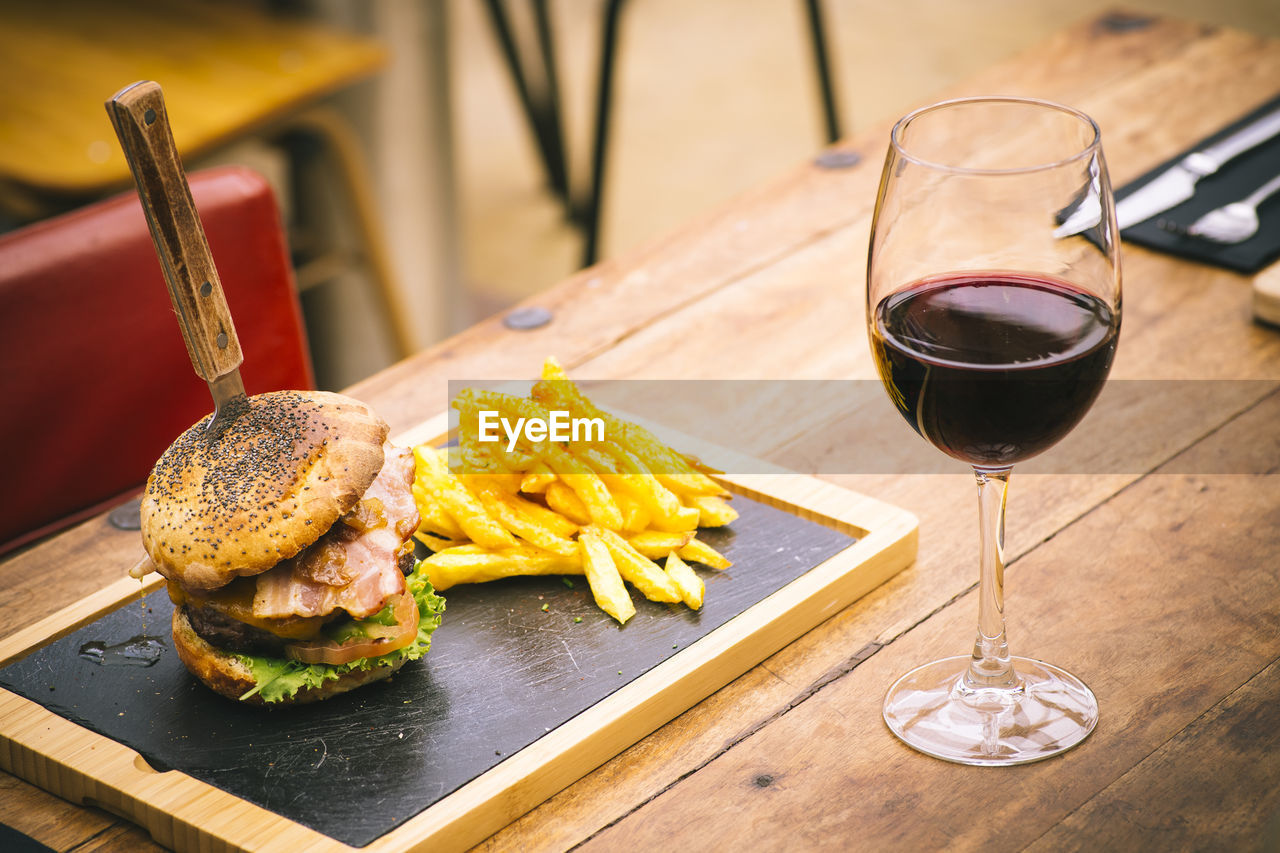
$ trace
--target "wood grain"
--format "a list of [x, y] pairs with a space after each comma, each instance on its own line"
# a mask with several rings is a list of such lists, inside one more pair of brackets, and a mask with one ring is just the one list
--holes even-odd
[[1280, 326], [1280, 264], [1274, 264], [1255, 275], [1253, 282], [1253, 313], [1257, 319], [1274, 326]]
[[129, 851], [129, 853], [159, 853], [165, 849], [154, 842], [146, 832], [134, 824], [117, 822], [105, 830], [93, 836], [73, 848], [76, 853], [94, 853], [112, 851]]
[[[757, 674], [751, 689], [769, 689], [772, 704], [748, 702], [745, 678], [721, 691], [725, 707], [741, 702], [747, 719], [728, 721], [700, 707], [689, 712], [699, 723], [676, 731], [672, 726], [630, 752], [644, 757], [644, 770], [628, 774], [621, 763], [638, 760], [630, 754], [619, 758], [489, 841], [490, 849], [515, 849], [531, 844], [548, 850], [583, 840], [590, 825], [606, 826], [632, 803], [642, 802], [718, 755], [729, 740], [771, 719], [830, 673], [839, 673], [870, 641], [891, 641], [973, 584], [975, 555], [969, 478], [905, 478], [864, 476], [837, 479], [915, 510], [921, 517], [921, 556], [916, 566], [773, 657], [760, 667], [783, 681]], [[789, 253], [784, 262], [769, 265], [633, 333], [578, 370], [601, 375], [673, 375], [693, 369], [713, 375], [770, 375], [769, 371], [804, 371], [804, 375], [871, 375], [864, 345], [847, 343], [850, 316], [860, 308], [840, 292], [849, 285], [843, 271], [859, 269], [865, 257], [865, 224], [851, 223]], [[1244, 324], [1249, 296], [1237, 276], [1136, 250], [1126, 250], [1126, 320], [1117, 375], [1132, 377], [1275, 378], [1280, 337]], [[1161, 148], [1146, 138], [1169, 127], [1161, 112], [1141, 108], [1140, 102], [1179, 77], [1188, 57], [1218, 83], [1231, 78], [1236, 56], [1274, 68], [1276, 44], [1240, 34], [1187, 28], [1168, 35], [1166, 55], [1150, 48], [1128, 54], [1112, 68], [1088, 49], [1036, 49], [1036, 55], [1060, 61], [1069, 56], [1089, 71], [1063, 78], [1115, 127], [1135, 126], [1136, 130], [1117, 144], [1120, 175], [1138, 175], [1199, 134], [1245, 111], [1269, 91], [1254, 80], [1246, 91], [1234, 89], [1234, 99], [1220, 100], [1218, 87], [1179, 92], [1180, 113], [1210, 112]], [[1009, 508], [1010, 554], [1022, 555], [1138, 479], [1134, 476], [1026, 478], [1015, 474]], [[1270, 392], [1265, 384], [1229, 408], [1165, 409], [1109, 426], [1114, 434], [1146, 429], [1154, 416], [1169, 437], [1169, 453], [1150, 457], [1152, 468]], [[992, 89], [1044, 96], [1033, 59], [1023, 56], [1029, 73], [1015, 76], [1000, 68], [951, 94], [970, 94]], [[750, 336], [709, 333], [708, 318], [724, 318], [734, 328], [750, 327]], [[767, 419], [745, 425], [763, 435], [786, 435]], [[823, 451], [811, 432], [805, 436], [816, 456]], [[1128, 80], [1145, 75], [1145, 81], [1130, 90]], [[670, 340], [681, 340], [680, 349], [663, 346]], [[1103, 128], [1108, 145], [1116, 135]], [[1081, 81], [1100, 82], [1093, 90]]]
[[[1280, 847], [1280, 704], [1274, 700], [1280, 693], [1280, 662], [1274, 662], [1029, 846], [1028, 851], [1117, 849], [1150, 840], [1168, 849], [1274, 850]], [[1148, 804], [1154, 799], [1167, 805], [1164, 813], [1152, 814]]]
[[[848, 227], [795, 251], [788, 258], [647, 326], [579, 369], [604, 375], [672, 375], [681, 370], [734, 371], [754, 376], [799, 365], [811, 369], [871, 376], [859, 330], [850, 334], [848, 316], [858, 309], [841, 291], [841, 270], [856, 269], [865, 250], [865, 234]], [[936, 478], [855, 477], [839, 479], [916, 511], [922, 519], [921, 558], [909, 574], [899, 577], [817, 631], [805, 636], [764, 665], [791, 685], [757, 719], [740, 721], [739, 729], [751, 730], [872, 641], [890, 641], [925, 615], [973, 585], [976, 556], [971, 482], [962, 474], [942, 487]], [[1140, 252], [1131, 254], [1130, 292], [1118, 374], [1133, 377], [1200, 376], [1204, 379], [1275, 375], [1277, 340], [1240, 324], [1247, 296], [1236, 276]], [[1263, 383], [1228, 405], [1226, 399], [1192, 407], [1128, 412], [1122, 420], [1105, 425], [1104, 436], [1144, 430], [1156, 418], [1167, 442], [1127, 476], [1028, 478], [1015, 474], [1010, 498], [1009, 541], [1011, 555], [1020, 555], [1131, 483], [1266, 394], [1271, 386]], [[604, 787], [589, 788], [589, 778], [564, 798], [546, 805], [549, 815], [531, 815], [527, 825], [567, 833], [579, 831], [583, 821], [558, 819], [560, 804], [580, 810], [589, 804], [601, 826], [618, 816], [606, 811], [625, 799], [607, 796]], [[671, 781], [699, 766], [724, 745], [718, 729], [697, 745], [674, 733], [661, 750]], [[786, 414], [757, 413], [742, 428], [776, 439], [789, 434]], [[708, 335], [707, 317], [722, 318], [737, 328], [750, 321], [751, 336]], [[636, 774], [630, 778], [648, 796], [664, 785], [650, 775]], [[819, 465], [823, 449], [820, 429], [802, 436]], [[516, 825], [493, 843], [517, 847], [527, 839]], [[1126, 451], [1122, 443], [1108, 441], [1097, 450], [1104, 454]], [[679, 350], [663, 346], [669, 340], [681, 340]], [[1206, 383], [1206, 400], [1219, 389]], [[915, 441], [904, 428], [901, 442]]]
[[83, 809], [5, 773], [0, 775], [0, 823], [38, 839], [47, 846], [57, 850], [68, 849], [107, 830], [117, 819], [105, 813]]
[[[720, 843], [843, 849], [853, 835], [873, 849], [1016, 848], [1031, 843], [1251, 679], [1280, 655], [1280, 616], [1243, 603], [1280, 600], [1280, 478], [1264, 475], [1252, 477], [1156, 474], [1124, 491], [1016, 563], [1008, 573], [1011, 639], [1015, 645], [1074, 670], [1099, 694], [1103, 721], [1086, 744], [1056, 759], [1001, 774], [947, 764], [916, 754], [889, 736], [878, 719], [879, 702], [891, 680], [913, 665], [956, 650], [970, 635], [975, 606], [972, 593], [956, 601], [769, 726], [593, 838], [584, 849], [609, 849], [659, 843], [694, 826]], [[1253, 451], [1239, 441], [1271, 434], [1280, 401], [1275, 395], [1193, 451], [1214, 454]], [[1118, 846], [1132, 848], [1155, 844], [1163, 835], [1134, 828]], [[1217, 748], [1210, 746], [1184, 772], [1216, 767]], [[726, 813], [703, 806], [731, 795], [741, 808]], [[1176, 821], [1180, 812], [1161, 804], [1161, 821]], [[1228, 575], [1218, 570], [1226, 559], [1236, 569]], [[929, 820], [906, 820], [909, 814], [928, 814]]]
[[145, 555], [139, 532], [115, 529], [105, 515], [90, 519], [60, 535], [10, 556], [0, 563], [0, 587], [5, 591], [0, 600], [0, 637], [5, 637], [32, 624], [90, 593], [107, 587], [125, 577], [127, 570]]

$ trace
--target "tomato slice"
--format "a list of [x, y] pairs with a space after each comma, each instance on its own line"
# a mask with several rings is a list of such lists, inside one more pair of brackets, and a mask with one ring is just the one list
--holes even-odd
[[371, 626], [369, 633], [376, 636], [357, 639], [341, 644], [331, 640], [312, 641], [287, 645], [285, 651], [289, 658], [306, 663], [319, 663], [337, 665], [348, 663], [362, 658], [377, 657], [408, 646], [417, 636], [419, 616], [416, 600], [410, 595], [404, 594], [397, 597], [392, 611], [397, 620], [395, 626]]

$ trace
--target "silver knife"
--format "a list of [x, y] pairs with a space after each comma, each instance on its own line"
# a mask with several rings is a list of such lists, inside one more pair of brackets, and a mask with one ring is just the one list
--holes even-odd
[[[1136, 191], [1116, 203], [1117, 226], [1122, 230], [1146, 220], [1191, 198], [1200, 179], [1214, 173], [1231, 160], [1280, 134], [1280, 107], [1252, 122], [1219, 142], [1187, 155]], [[1066, 237], [1098, 225], [1100, 211], [1096, 205], [1081, 205], [1055, 232], [1056, 237]]]
[[1280, 108], [1265, 115], [1224, 139], [1204, 149], [1189, 154], [1138, 190], [1117, 203], [1116, 210], [1118, 225], [1122, 229], [1143, 221], [1191, 198], [1196, 184], [1201, 178], [1214, 173], [1232, 159], [1280, 134]]

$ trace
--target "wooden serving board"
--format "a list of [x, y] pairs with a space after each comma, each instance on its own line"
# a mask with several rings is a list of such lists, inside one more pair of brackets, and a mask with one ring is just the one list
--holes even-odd
[[[461, 850], [473, 845], [642, 738], [908, 565], [916, 555], [916, 518], [902, 510], [805, 475], [724, 476], [742, 516], [728, 528], [699, 534], [735, 562], [723, 573], [699, 570], [708, 588], [702, 611], [637, 600], [637, 615], [622, 628], [595, 607], [583, 578], [525, 578], [447, 590], [448, 608], [429, 655], [388, 681], [312, 706], [263, 712], [216, 697], [188, 674], [169, 648], [153, 667], [101, 666], [78, 655], [85, 642], [116, 644], [143, 633], [167, 639], [170, 606], [158, 577], [142, 585], [127, 578], [0, 642], [0, 767], [65, 798], [101, 807], [144, 826], [159, 843], [182, 850], [263, 849]], [[406, 445], [441, 435], [446, 422], [439, 418], [395, 440]]]
[[1280, 326], [1280, 261], [1259, 272], [1253, 280], [1253, 310], [1256, 318], [1272, 325]]

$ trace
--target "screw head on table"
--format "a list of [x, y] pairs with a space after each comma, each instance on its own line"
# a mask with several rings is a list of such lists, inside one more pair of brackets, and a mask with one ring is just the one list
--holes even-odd
[[851, 150], [832, 149], [824, 152], [815, 158], [814, 162], [819, 168], [828, 169], [840, 169], [849, 168], [859, 163], [862, 158], [860, 154]]
[[129, 531], [139, 531], [141, 526], [140, 517], [140, 500], [132, 500], [113, 509], [108, 516], [108, 521], [110, 525], [120, 530]]
[[503, 324], [508, 328], [515, 330], [532, 330], [547, 325], [553, 318], [552, 311], [536, 305], [517, 309], [507, 314], [503, 319]]
[[1099, 21], [1099, 26], [1111, 32], [1119, 33], [1144, 29], [1154, 24], [1154, 19], [1149, 16], [1119, 12], [1113, 12], [1102, 17]]

